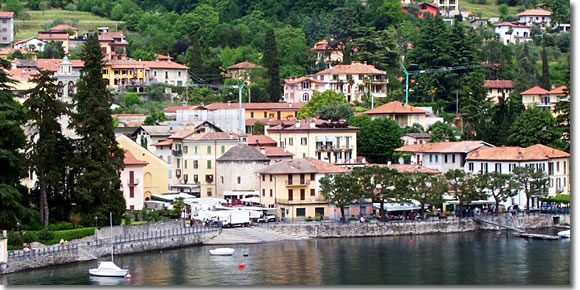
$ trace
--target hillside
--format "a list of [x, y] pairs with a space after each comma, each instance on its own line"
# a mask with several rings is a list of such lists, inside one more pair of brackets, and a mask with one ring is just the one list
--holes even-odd
[[[474, 4], [470, 0], [466, 1], [459, 1], [459, 8], [462, 9], [467, 10], [472, 12], [474, 16], [479, 12], [481, 12], [483, 18], [498, 17], [500, 15], [498, 6], [494, 0], [488, 0], [487, 4]], [[514, 15], [517, 14], [518, 6], [509, 7], [509, 12]]]
[[114, 30], [116, 24], [120, 22], [97, 16], [88, 12], [74, 11], [70, 11], [59, 9], [51, 9], [43, 11], [27, 11], [31, 16], [30, 20], [23, 21], [18, 19], [14, 21], [16, 30], [15, 39], [18, 40], [25, 39], [31, 37], [36, 36], [38, 31], [44, 30], [42, 25], [50, 23], [56, 19], [63, 19], [67, 23], [74, 20], [78, 21], [79, 33], [84, 33], [89, 30], [93, 30], [101, 26], [108, 26]]

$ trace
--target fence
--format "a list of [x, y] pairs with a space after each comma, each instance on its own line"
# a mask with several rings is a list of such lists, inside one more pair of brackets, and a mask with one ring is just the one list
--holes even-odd
[[[170, 237], [187, 235], [205, 233], [219, 231], [222, 227], [218, 224], [207, 226], [196, 226], [181, 228], [174, 228], [161, 230], [136, 233], [121, 235], [113, 236], [113, 244], [120, 244], [130, 242], [135, 242], [142, 241], [165, 238]], [[106, 244], [110, 244], [110, 239], [105, 238], [94, 241], [87, 242], [87, 246], [101, 246]]]
[[78, 244], [74, 243], [66, 246], [60, 246], [62, 245], [38, 248], [34, 249], [30, 249], [29, 251], [22, 250], [12, 251], [8, 251], [8, 260], [14, 260], [35, 257], [50, 255], [67, 252], [74, 252], [78, 251]]

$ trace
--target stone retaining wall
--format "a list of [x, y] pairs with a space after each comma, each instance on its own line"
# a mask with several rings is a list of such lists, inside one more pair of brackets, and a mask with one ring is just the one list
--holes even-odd
[[[183, 228], [183, 221], [179, 219], [164, 221], [147, 223], [143, 224], [133, 225], [121, 225], [113, 227], [113, 236], [118, 236], [136, 234], [146, 232], [151, 232], [167, 230], [178, 229]], [[110, 227], [104, 227], [96, 231], [96, 234], [99, 239], [108, 238], [110, 237]]]
[[5, 266], [5, 268], [0, 268], [0, 274], [6, 274], [25, 270], [30, 269], [46, 267], [50, 266], [70, 263], [77, 262], [79, 257], [77, 251], [65, 251], [52, 254], [26, 257], [10, 260], [8, 262]]

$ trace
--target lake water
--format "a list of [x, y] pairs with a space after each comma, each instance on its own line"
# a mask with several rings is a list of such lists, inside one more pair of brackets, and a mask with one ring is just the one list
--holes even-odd
[[[240, 245], [230, 246], [236, 249], [234, 256], [226, 257], [210, 256], [208, 250], [216, 247], [203, 246], [114, 257], [119, 266], [129, 268], [133, 279], [88, 277], [88, 269], [96, 267], [96, 261], [58, 266], [0, 276], [1, 285], [55, 285], [60, 284], [79, 285], [338, 285], [380, 285], [465, 284], [470, 285], [511, 284], [515, 285], [554, 284], [562, 285], [570, 284], [570, 240], [528, 240], [496, 232], [469, 232], [471, 233], [368, 238], [326, 239], [276, 242], [264, 244]], [[242, 261], [246, 266], [242, 271], [238, 266]], [[243, 253], [248, 253], [249, 257], [243, 257]]]

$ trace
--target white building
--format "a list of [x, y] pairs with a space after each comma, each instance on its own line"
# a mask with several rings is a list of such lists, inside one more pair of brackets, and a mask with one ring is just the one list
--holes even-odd
[[[178, 132], [183, 128], [180, 126], [163, 126], [159, 125], [153, 126], [148, 126], [142, 125], [136, 132], [136, 142], [149, 151], [157, 155], [157, 149], [160, 147], [153, 144], [155, 144], [165, 140], [174, 133]], [[170, 162], [166, 159], [161, 158], [165, 161], [169, 163]]]
[[270, 159], [259, 151], [252, 147], [246, 144], [240, 143], [230, 149], [216, 160], [217, 190], [217, 198], [225, 198], [224, 194], [234, 192], [245, 194], [258, 193], [260, 189], [260, 182], [258, 174], [256, 172], [270, 164]]
[[[482, 147], [470, 152], [467, 156], [464, 171], [476, 174], [478, 173], [497, 172], [507, 174], [512, 173], [513, 169], [517, 167], [524, 166], [532, 167], [541, 170], [547, 174], [549, 178], [549, 185], [548, 192], [549, 196], [554, 196], [557, 194], [570, 194], [570, 154], [541, 144], [537, 144], [526, 148], [516, 147]], [[506, 206], [517, 204], [520, 206], [526, 205], [526, 194], [522, 192], [506, 202]], [[533, 198], [531, 203], [534, 208], [538, 207], [539, 203], [537, 198]]]
[[424, 132], [426, 133], [408, 133], [401, 137], [403, 141], [403, 145], [407, 145], [424, 144], [429, 143], [429, 141], [431, 137], [430, 133]]
[[547, 10], [539, 9], [528, 9], [516, 15], [519, 17], [519, 22], [531, 25], [538, 25], [543, 28], [547, 26], [551, 26], [551, 18], [552, 12]]
[[37, 37], [33, 37], [27, 39], [21, 40], [14, 43], [14, 48], [25, 49], [27, 50], [40, 52], [44, 51], [44, 48], [46, 44], [46, 42], [38, 39]]
[[495, 25], [495, 31], [496, 35], [501, 41], [504, 45], [511, 44], [515, 44], [523, 42], [528, 42], [533, 40], [531, 36], [531, 29], [532, 25], [524, 23], [510, 22], [504, 22]]
[[7, 45], [13, 42], [14, 38], [14, 27], [13, 20], [14, 12], [2, 11], [0, 11], [0, 44], [3, 45]]

